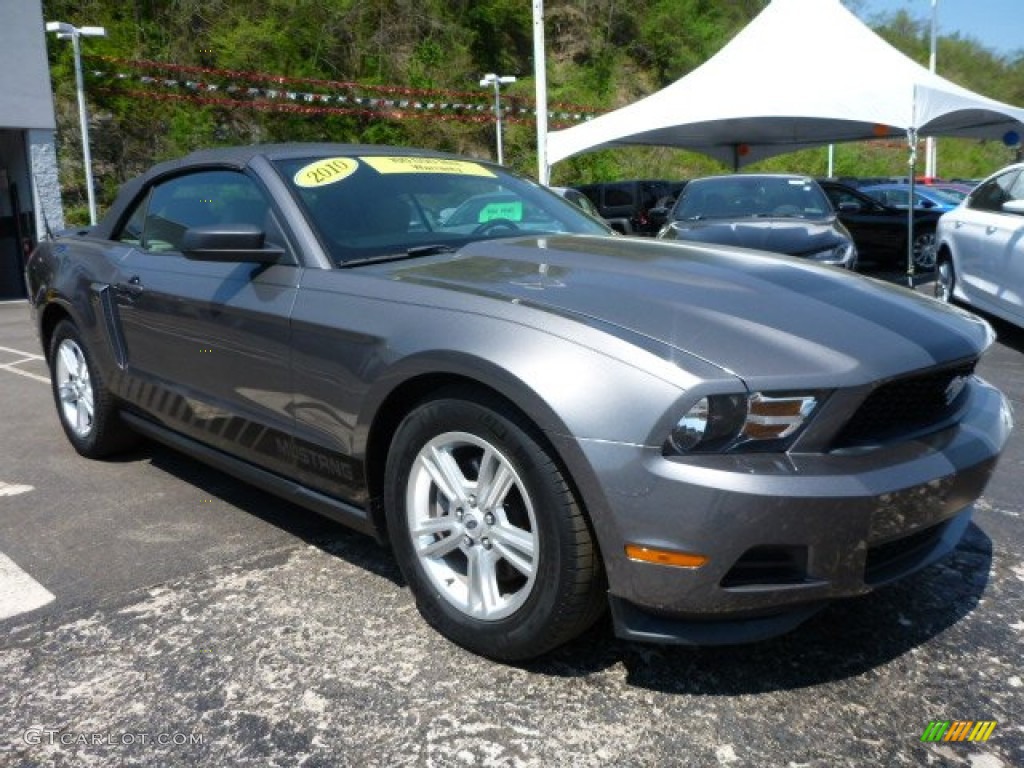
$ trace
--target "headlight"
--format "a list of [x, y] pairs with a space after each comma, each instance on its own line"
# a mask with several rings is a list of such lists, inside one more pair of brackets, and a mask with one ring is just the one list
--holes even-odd
[[756, 451], [785, 450], [807, 422], [821, 400], [821, 393], [765, 393], [757, 392], [749, 395], [715, 395], [702, 397], [678, 420], [669, 437], [666, 446], [667, 452], [680, 454], [751, 450]]
[[856, 251], [855, 246], [851, 243], [843, 243], [829, 249], [809, 254], [807, 258], [821, 263], [845, 265], [854, 263], [856, 260]]
[[684, 453], [699, 451], [710, 451], [722, 449], [735, 440], [736, 436], [742, 428], [747, 411], [746, 397], [742, 395], [715, 395], [701, 398], [679, 419], [669, 437], [669, 445], [675, 452]]
[[687, 452], [698, 446], [705, 436], [710, 422], [710, 404], [707, 397], [703, 397], [696, 403], [689, 410], [677, 423], [670, 436], [670, 442], [679, 452]]

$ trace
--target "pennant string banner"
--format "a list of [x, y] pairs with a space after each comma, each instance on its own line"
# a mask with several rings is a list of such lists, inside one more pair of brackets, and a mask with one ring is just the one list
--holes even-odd
[[[91, 76], [108, 84], [104, 92], [169, 101], [190, 101], [207, 105], [317, 114], [359, 114], [369, 117], [393, 119], [414, 119], [435, 118], [485, 123], [493, 121], [494, 106], [479, 92], [410, 88], [302, 78], [146, 61], [129, 61], [99, 56], [89, 56], [85, 58], [107, 62], [129, 70], [143, 70], [142, 74], [92, 69]], [[510, 123], [531, 123], [535, 121], [535, 105], [521, 97], [506, 96], [502, 106], [503, 120]], [[548, 113], [549, 119], [560, 122], [563, 126], [590, 119], [600, 112], [592, 108], [556, 103]], [[194, 93], [225, 93], [226, 97], [197, 99], [181, 93], [181, 89]], [[299, 105], [280, 102], [299, 102], [307, 104], [342, 104], [346, 107], [315, 107], [294, 109]], [[147, 89], [124, 90], [120, 85], [126, 82], [141, 84]], [[153, 72], [175, 73], [194, 77], [175, 78]], [[162, 89], [180, 91], [175, 95], [158, 93]], [[316, 87], [308, 90], [297, 87], [302, 85]]]
[[[209, 107], [239, 108], [313, 115], [345, 115], [376, 119], [402, 120], [407, 119], [424, 119], [483, 124], [493, 122], [493, 117], [488, 114], [472, 114], [425, 112], [419, 113], [390, 108], [376, 100], [377, 104], [368, 104], [369, 108], [306, 106], [288, 101], [244, 100], [214, 96], [203, 96], [196, 93], [180, 93], [102, 87], [94, 90], [107, 94], [150, 99], [162, 101], [187, 102]], [[503, 117], [504, 123], [529, 124], [534, 123], [534, 118]]]

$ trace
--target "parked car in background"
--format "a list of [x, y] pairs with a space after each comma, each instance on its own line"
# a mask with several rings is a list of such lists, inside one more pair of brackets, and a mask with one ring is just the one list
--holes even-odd
[[1024, 163], [1006, 167], [984, 181], [955, 209], [942, 215], [937, 230], [937, 270], [936, 295], [946, 301], [956, 299], [978, 309], [1000, 317], [1024, 328]]
[[865, 186], [880, 184], [885, 184], [895, 182], [905, 182], [906, 178], [892, 177], [871, 177], [849, 176], [837, 176], [833, 177], [829, 177], [829, 180], [847, 185], [858, 189]]
[[[213, 149], [159, 165], [126, 186], [98, 226], [39, 246], [27, 262], [31, 317], [49, 365], [56, 417], [73, 448], [90, 459], [111, 455], [140, 433], [388, 543], [425, 621], [455, 643], [495, 659], [518, 660], [537, 656], [582, 634], [609, 607], [617, 634], [635, 641], [700, 644], [749, 642], [788, 632], [831, 601], [856, 596], [920, 570], [956, 548], [1010, 433], [1006, 400], [973, 371], [995, 337], [981, 318], [858, 275], [764, 252], [609, 236], [607, 227], [533, 182], [493, 163], [421, 150], [369, 146], [292, 144]], [[782, 216], [819, 215], [828, 200], [808, 180], [768, 181], [764, 190], [793, 193]], [[406, 632], [404, 611], [387, 631]]]
[[599, 219], [603, 218], [594, 203], [582, 192], [572, 187], [550, 187], [551, 190], [577, 206], [587, 213]]
[[[840, 220], [853, 237], [861, 264], [871, 262], [874, 266], [887, 269], [906, 269], [908, 254], [908, 213], [906, 209], [887, 205], [857, 189], [834, 181], [818, 179], [819, 183], [835, 209]], [[933, 210], [914, 209], [913, 260], [916, 269], [931, 270], [935, 264], [935, 229], [941, 213]]]
[[964, 198], [976, 187], [978, 182], [954, 181], [933, 177], [922, 177], [917, 180], [919, 184], [925, 185], [933, 189], [941, 190], [958, 201]]
[[960, 202], [972, 191], [974, 187], [970, 185], [951, 182], [935, 182], [927, 186], [933, 189], [939, 190], [948, 196]]
[[673, 182], [671, 188], [671, 193], [663, 196], [657, 200], [654, 207], [649, 210], [648, 215], [650, 225], [654, 228], [655, 233], [659, 232], [660, 230], [667, 222], [672, 209], [676, 201], [688, 182], [688, 179], [683, 181]]
[[756, 249], [805, 258], [821, 263], [853, 270], [857, 266], [858, 253], [853, 237], [838, 218], [827, 196], [815, 180], [806, 176], [779, 174], [736, 174], [695, 179], [686, 185], [670, 213], [669, 220], [658, 234], [659, 239], [710, 243]]
[[[914, 184], [914, 209], [936, 210], [940, 212], [944, 212], [953, 208], [960, 202], [958, 198], [932, 186]], [[906, 209], [909, 205], [910, 197], [910, 185], [906, 183], [892, 183], [886, 184], [871, 185], [860, 187], [861, 191], [869, 195], [880, 202], [893, 207]]]
[[594, 203], [603, 219], [614, 229], [623, 234], [654, 236], [663, 221], [651, 220], [650, 211], [658, 206], [660, 200], [674, 197], [682, 183], [665, 180], [630, 180], [579, 185], [574, 187], [582, 192]]

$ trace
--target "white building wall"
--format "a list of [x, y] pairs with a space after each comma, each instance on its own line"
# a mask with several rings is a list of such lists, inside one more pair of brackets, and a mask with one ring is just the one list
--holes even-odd
[[60, 183], [58, 178], [55, 137], [54, 131], [32, 130], [27, 132], [31, 172], [33, 180], [33, 209], [39, 213], [35, 218], [35, 239], [40, 240], [47, 236], [47, 228], [51, 232], [57, 232], [65, 227], [62, 208]]

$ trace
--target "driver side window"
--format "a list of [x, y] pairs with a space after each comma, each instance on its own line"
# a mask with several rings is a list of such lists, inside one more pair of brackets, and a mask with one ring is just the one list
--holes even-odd
[[969, 208], [998, 212], [1002, 210], [1003, 203], [1013, 199], [1012, 190], [1013, 183], [1024, 175], [1016, 172], [1001, 175], [989, 181], [976, 189], [969, 197]]
[[193, 173], [175, 177], [155, 185], [131, 213], [118, 239], [123, 242], [136, 243], [145, 250], [152, 252], [181, 251], [185, 231], [190, 228], [213, 225], [252, 225], [267, 233], [267, 241], [284, 246], [283, 238], [274, 218], [269, 201], [263, 192], [251, 178], [240, 172], [223, 170], [213, 170]]
[[1009, 199], [1015, 201], [1020, 201], [1024, 200], [1024, 172], [1019, 172], [1009, 191]]

